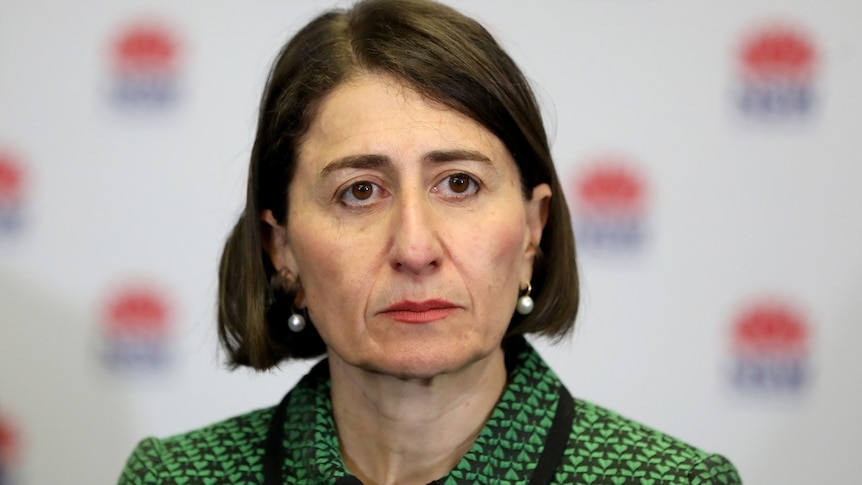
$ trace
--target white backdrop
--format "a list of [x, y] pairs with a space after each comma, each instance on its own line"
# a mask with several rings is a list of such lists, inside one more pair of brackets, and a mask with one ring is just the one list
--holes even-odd
[[[862, 313], [862, 159], [862, 91], [862, 5], [848, 1], [796, 2], [764, 0], [714, 3], [671, 1], [451, 1], [487, 25], [524, 69], [540, 98], [577, 228], [584, 301], [574, 337], [553, 347], [539, 341], [539, 348], [574, 393], [732, 459], [748, 484], [853, 483], [862, 432], [858, 314]], [[0, 5], [0, 484], [113, 483], [135, 443], [146, 435], [168, 436], [259, 407], [273, 405], [310, 364], [298, 363], [264, 375], [224, 370], [217, 349], [214, 319], [217, 261], [223, 240], [240, 209], [259, 96], [270, 63], [284, 40], [330, 2], [4, 0]]]

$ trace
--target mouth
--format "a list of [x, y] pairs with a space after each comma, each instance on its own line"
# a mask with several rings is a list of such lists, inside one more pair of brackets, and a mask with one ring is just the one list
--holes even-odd
[[419, 302], [409, 301], [402, 301], [392, 305], [381, 312], [384, 315], [393, 320], [403, 323], [418, 324], [427, 323], [431, 323], [445, 318], [457, 310], [458, 306], [448, 301], [439, 299], [432, 299]]

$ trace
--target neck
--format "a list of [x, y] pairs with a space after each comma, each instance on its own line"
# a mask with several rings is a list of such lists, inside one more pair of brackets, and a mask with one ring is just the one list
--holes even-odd
[[426, 379], [404, 379], [361, 370], [330, 354], [333, 411], [344, 461], [348, 469], [364, 483], [377, 485], [400, 484], [426, 484], [447, 474], [470, 448], [490, 415], [506, 384], [506, 372], [502, 349], [498, 348], [493, 354], [459, 371]]

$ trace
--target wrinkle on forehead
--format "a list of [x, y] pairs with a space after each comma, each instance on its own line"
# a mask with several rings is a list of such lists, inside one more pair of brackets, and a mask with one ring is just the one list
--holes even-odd
[[[296, 154], [300, 157], [304, 152], [313, 129], [320, 135], [327, 133], [332, 134], [335, 123], [340, 122], [346, 122], [344, 118], [329, 119], [330, 111], [326, 109], [336, 98], [346, 90], [353, 88], [373, 85], [389, 95], [388, 100], [399, 103], [406, 112], [411, 104], [415, 107], [420, 106], [425, 109], [443, 112], [453, 115], [462, 119], [466, 123], [461, 127], [468, 128], [471, 124], [482, 128], [482, 137], [497, 138], [481, 123], [459, 111], [450, 107], [440, 101], [425, 95], [402, 79], [390, 74], [363, 71], [352, 76], [335, 87], [317, 104], [308, 129], [298, 142]], [[355, 125], [363, 126], [362, 117], [366, 113], [360, 113], [360, 118], [355, 117], [359, 113], [353, 112]], [[340, 140], [333, 138], [328, 143], [334, 143]], [[417, 119], [412, 120], [417, 123], [423, 123]]]

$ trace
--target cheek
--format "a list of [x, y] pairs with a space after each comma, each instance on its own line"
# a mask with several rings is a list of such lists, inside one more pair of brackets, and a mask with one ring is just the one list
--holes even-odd
[[469, 279], [472, 284], [497, 290], [501, 292], [512, 290], [511, 285], [518, 285], [521, 266], [524, 261], [524, 252], [527, 239], [527, 232], [525, 224], [520, 224], [510, 219], [503, 218], [499, 219], [495, 218], [485, 224], [475, 225], [468, 238], [464, 238], [464, 246], [456, 257], [464, 268], [469, 268]]
[[305, 240], [297, 256], [304, 295], [303, 305], [317, 330], [328, 347], [343, 338], [351, 338], [352, 333], [347, 330], [361, 328], [345, 324], [361, 316], [366, 300], [364, 296], [367, 288], [363, 288], [356, 272], [351, 270], [356, 268], [355, 264], [350, 264], [348, 248], [341, 247], [338, 243], [324, 237], [309, 238]]
[[357, 244], [349, 244], [347, 239], [334, 227], [320, 223], [324, 218], [317, 218], [317, 224], [302, 224], [302, 220], [297, 221], [291, 242], [294, 252], [302, 285], [305, 292], [306, 302], [310, 309], [319, 311], [329, 308], [328, 301], [341, 301], [345, 298], [358, 296], [359, 290], [357, 286], [361, 281], [358, 265], [365, 259], [356, 254]]

